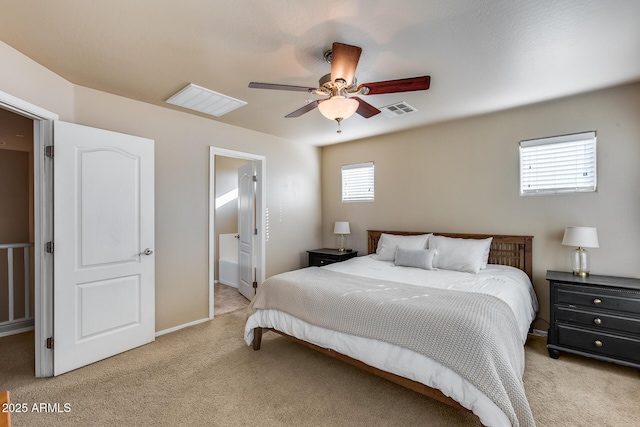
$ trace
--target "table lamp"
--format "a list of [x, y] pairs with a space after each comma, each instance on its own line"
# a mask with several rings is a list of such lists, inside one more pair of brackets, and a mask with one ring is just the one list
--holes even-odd
[[573, 274], [585, 277], [589, 275], [590, 266], [589, 263], [589, 253], [583, 248], [598, 248], [599, 245], [596, 227], [582, 227], [570, 226], [565, 228], [562, 244], [564, 245], [576, 247], [576, 250], [571, 254]]
[[343, 221], [335, 222], [334, 230], [334, 234], [338, 235], [338, 250], [342, 252], [346, 250], [346, 235], [350, 234], [350, 229], [349, 222]]

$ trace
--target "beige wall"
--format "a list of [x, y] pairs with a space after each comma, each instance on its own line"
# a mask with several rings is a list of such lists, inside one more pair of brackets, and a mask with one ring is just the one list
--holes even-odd
[[303, 266], [305, 251], [321, 243], [320, 168], [320, 149], [227, 125], [208, 119], [73, 85], [0, 42], [0, 90], [58, 114], [61, 120], [155, 139], [156, 193], [156, 330], [160, 331], [208, 317], [208, 235], [209, 145], [265, 156], [267, 181], [266, 200], [269, 218], [266, 252], [266, 276]]
[[[590, 250], [592, 257], [592, 273], [640, 277], [640, 265], [637, 261], [637, 242], [640, 235], [640, 167], [640, 83], [487, 115], [444, 123], [409, 131], [326, 147], [322, 150], [323, 218], [323, 241], [325, 246], [335, 246], [332, 226], [335, 220], [349, 220], [351, 227], [350, 246], [366, 254], [366, 229], [377, 229], [533, 235], [534, 286], [541, 304], [540, 318], [549, 319], [548, 289], [545, 274], [547, 269], [570, 270], [569, 248], [561, 245], [564, 227], [568, 225], [594, 226], [598, 228], [600, 248]], [[596, 193], [585, 194], [523, 197], [519, 195], [519, 140], [597, 130], [598, 189]], [[374, 160], [376, 177], [375, 202], [341, 204], [340, 171], [341, 165]], [[538, 322], [534, 327], [547, 330], [545, 322]]]
[[29, 243], [30, 237], [29, 210], [30, 206], [29, 177], [29, 167], [30, 153], [26, 151], [0, 150], [0, 243]]
[[73, 85], [49, 70], [25, 56], [8, 45], [0, 41], [0, 86], [0, 90], [29, 103], [58, 114], [61, 120], [73, 121], [74, 110], [73, 99]]

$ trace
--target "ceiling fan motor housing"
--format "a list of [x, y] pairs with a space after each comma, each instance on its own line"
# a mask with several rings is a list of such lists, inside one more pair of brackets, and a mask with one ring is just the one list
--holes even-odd
[[331, 75], [330, 73], [323, 76], [319, 79], [319, 90], [316, 92], [317, 94], [334, 96], [338, 94], [344, 96], [358, 94], [362, 95], [365, 94], [361, 89], [359, 92], [357, 85], [357, 80], [355, 76], [353, 77], [351, 85], [347, 86], [345, 79], [337, 79], [334, 81], [331, 80]]

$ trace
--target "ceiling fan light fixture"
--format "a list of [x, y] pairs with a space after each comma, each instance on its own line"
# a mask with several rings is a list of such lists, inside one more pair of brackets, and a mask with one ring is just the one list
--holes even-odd
[[323, 116], [331, 120], [337, 120], [341, 121], [350, 117], [355, 113], [359, 106], [358, 100], [351, 98], [346, 98], [348, 97], [338, 95], [330, 98], [319, 103], [318, 108]]

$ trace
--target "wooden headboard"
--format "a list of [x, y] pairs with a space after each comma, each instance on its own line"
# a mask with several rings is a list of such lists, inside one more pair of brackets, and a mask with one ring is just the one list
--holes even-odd
[[482, 239], [493, 237], [491, 245], [488, 263], [511, 266], [523, 270], [532, 280], [532, 242], [533, 236], [497, 235], [483, 234], [470, 234], [427, 232], [384, 231], [373, 230], [368, 230], [368, 254], [375, 253], [381, 233], [400, 235], [408, 235], [431, 234], [455, 238], [476, 239]]

